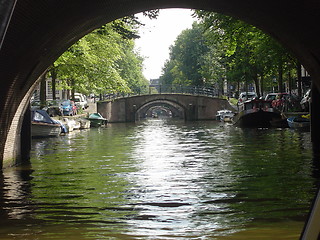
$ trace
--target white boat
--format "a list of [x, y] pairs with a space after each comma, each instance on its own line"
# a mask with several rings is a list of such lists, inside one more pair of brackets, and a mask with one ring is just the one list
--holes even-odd
[[216, 120], [220, 121], [229, 122], [233, 121], [233, 119], [235, 115], [231, 110], [223, 109], [225, 110], [221, 110], [217, 111], [216, 118]]
[[72, 131], [80, 129], [81, 125], [80, 122], [76, 121], [73, 119], [64, 118], [63, 121], [63, 122], [67, 128], [68, 130], [68, 132], [72, 132]]
[[78, 121], [80, 124], [80, 129], [89, 129], [90, 127], [90, 121], [86, 119], [79, 119]]
[[61, 131], [61, 125], [51, 118], [46, 111], [37, 109], [39, 110], [32, 110], [31, 115], [31, 136], [34, 137], [54, 137], [60, 135]]
[[68, 129], [66, 125], [63, 121], [55, 119], [54, 120], [54, 121], [60, 124], [61, 130], [61, 134], [65, 134], [68, 133]]

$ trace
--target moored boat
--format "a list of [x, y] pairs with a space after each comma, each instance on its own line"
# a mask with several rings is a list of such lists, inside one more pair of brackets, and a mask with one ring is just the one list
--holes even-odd
[[221, 121], [227, 122], [231, 122], [233, 119], [235, 115], [232, 111], [227, 109], [225, 109], [217, 111], [216, 118], [216, 120]]
[[61, 130], [61, 134], [65, 134], [69, 132], [68, 129], [67, 125], [63, 122], [63, 121], [55, 119], [53, 120], [58, 123], [59, 125], [60, 123]]
[[81, 118], [81, 119], [78, 120], [78, 121], [80, 124], [80, 129], [86, 129], [90, 128], [90, 121], [86, 119]]
[[262, 99], [255, 99], [247, 101], [239, 105], [239, 112], [237, 116], [236, 114], [234, 121], [236, 126], [243, 127], [251, 127], [266, 128], [271, 126], [271, 121], [280, 120], [281, 118], [281, 113], [272, 107], [270, 101], [266, 101]]
[[280, 119], [274, 119], [270, 121], [271, 126], [277, 128], [288, 128], [289, 126], [287, 120], [287, 118], [284, 118], [284, 117]]
[[64, 122], [66, 122], [66, 126], [67, 126], [69, 132], [71, 132], [75, 130], [79, 130], [81, 125], [79, 122], [74, 119], [64, 118]]
[[295, 116], [287, 119], [288, 124], [290, 128], [298, 129], [303, 130], [310, 130], [310, 119], [303, 117], [299, 117]]
[[60, 124], [51, 118], [46, 111], [37, 109], [38, 110], [32, 110], [31, 115], [31, 136], [34, 137], [54, 137], [60, 135], [61, 131], [61, 124]]
[[93, 127], [99, 127], [106, 124], [107, 120], [106, 118], [102, 117], [100, 113], [93, 113], [89, 115], [88, 119], [90, 122], [90, 126]]

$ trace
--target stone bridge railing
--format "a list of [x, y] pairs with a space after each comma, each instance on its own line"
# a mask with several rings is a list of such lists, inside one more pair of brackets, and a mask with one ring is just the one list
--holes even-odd
[[144, 95], [161, 94], [184, 94], [200, 96], [217, 97], [218, 95], [218, 91], [217, 89], [212, 87], [198, 86], [194, 86], [174, 85], [150, 85], [148, 89], [136, 89], [129, 93], [104, 94], [101, 94], [100, 99], [101, 100], [108, 100], [127, 97]]

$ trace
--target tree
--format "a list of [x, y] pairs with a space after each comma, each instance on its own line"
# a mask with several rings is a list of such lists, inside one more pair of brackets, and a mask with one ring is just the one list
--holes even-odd
[[208, 50], [208, 48], [205, 42], [203, 35], [203, 30], [201, 26], [195, 22], [191, 29], [184, 30], [178, 37], [174, 44], [170, 48], [170, 57], [169, 61], [165, 63], [165, 67], [163, 69], [163, 73], [160, 78], [163, 83], [177, 84], [182, 85], [192, 85], [201, 86], [206, 85], [201, 73], [201, 68], [205, 59], [203, 57]]
[[122, 56], [117, 62], [117, 63], [119, 67], [119, 73], [122, 79], [125, 79], [129, 88], [134, 92], [138, 93], [147, 93], [149, 84], [149, 81], [144, 77], [142, 72], [143, 68], [143, 59], [138, 53], [134, 51], [134, 42], [132, 41], [127, 41], [126, 44], [122, 44]]
[[80, 92], [87, 93], [108, 93], [120, 91], [125, 92], [130, 91], [124, 79], [122, 79], [118, 71], [117, 61], [121, 58], [121, 46], [120, 48], [121, 37], [118, 33], [112, 30], [111, 23], [98, 29], [87, 35], [72, 46], [55, 62], [59, 80], [63, 80], [59, 85], [65, 89], [73, 89]]
[[[216, 64], [218, 58], [218, 62], [223, 62], [226, 70], [226, 75], [229, 82], [236, 82], [240, 87], [240, 80], [246, 87], [249, 83], [254, 82], [257, 91], [263, 93], [263, 89], [260, 85], [267, 86], [273, 84], [272, 80], [277, 78], [278, 84], [278, 90], [282, 91], [283, 85], [282, 81], [284, 74], [292, 71], [295, 60], [288, 51], [273, 39], [255, 27], [232, 17], [210, 12], [202, 11], [196, 11], [195, 13], [201, 21], [201, 23], [205, 29], [205, 35], [208, 43], [212, 44], [211, 51], [219, 52], [221, 56], [212, 54], [210, 55], [215, 57], [206, 61], [207, 64]], [[266, 82], [267, 78], [270, 81]]]
[[[137, 31], [138, 27], [143, 25], [134, 14], [117, 20], [102, 26], [78, 41], [63, 54], [57, 60], [48, 70], [49, 75], [52, 80], [52, 88], [53, 98], [55, 101], [56, 95], [56, 79], [60, 79], [58, 88], [62, 89], [71, 90], [73, 99], [75, 91], [87, 94], [92, 93], [96, 94], [121, 92], [124, 93], [135, 91], [146, 93], [149, 83], [142, 74], [142, 67], [143, 59], [138, 53], [134, 51], [134, 39], [139, 38]], [[158, 18], [159, 10], [144, 11], [143, 14], [151, 19]], [[41, 91], [43, 96], [45, 91]]]

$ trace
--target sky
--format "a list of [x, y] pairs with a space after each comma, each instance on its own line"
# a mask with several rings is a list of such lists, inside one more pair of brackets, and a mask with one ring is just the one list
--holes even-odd
[[149, 18], [145, 17], [141, 14], [137, 15], [141, 21], [146, 26], [142, 26], [139, 31], [141, 38], [136, 40], [136, 48], [145, 59], [144, 62], [144, 75], [148, 80], [153, 79], [159, 78], [161, 74], [165, 61], [169, 58], [169, 47], [174, 44], [174, 42], [179, 34], [186, 29], [191, 28], [192, 24], [196, 19], [191, 17], [192, 11], [189, 9], [167, 9], [163, 10], [160, 10], [160, 13], [157, 19], [150, 20]]

